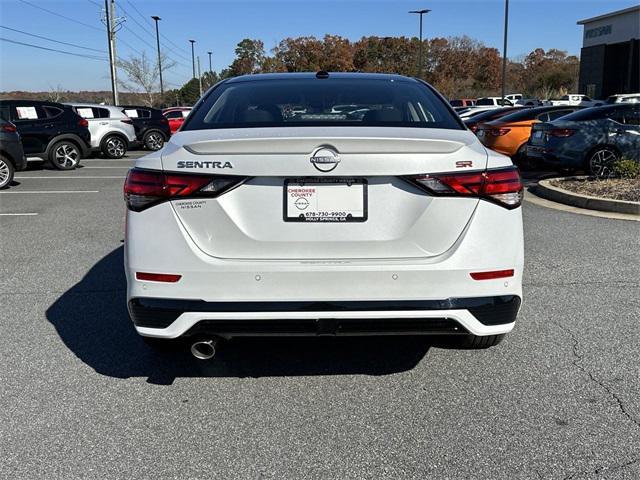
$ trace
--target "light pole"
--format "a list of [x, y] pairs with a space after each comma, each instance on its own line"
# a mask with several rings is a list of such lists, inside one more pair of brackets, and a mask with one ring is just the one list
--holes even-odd
[[193, 74], [193, 78], [196, 78], [195, 58], [194, 50], [194, 46], [195, 40], [189, 40], [190, 44], [191, 42], [192, 58]]
[[158, 60], [159, 76], [160, 84], [161, 100], [164, 95], [163, 84], [162, 72], [161, 57], [159, 38], [158, 21], [162, 19], [158, 16], [150, 16], [155, 22], [156, 31], [157, 49]]
[[426, 9], [421, 9], [423, 10], [410, 11], [409, 14], [418, 14], [420, 19], [419, 22], [419, 41], [420, 39], [419, 48], [418, 74], [419, 78], [422, 74], [423, 50], [423, 15], [428, 13], [432, 10]]
[[208, 51], [209, 61], [209, 73], [212, 74], [212, 51]]
[[507, 51], [508, 23], [509, 0], [505, 0], [504, 30], [503, 58], [502, 65], [502, 84], [501, 89], [503, 104], [505, 99], [506, 79], [506, 73]]

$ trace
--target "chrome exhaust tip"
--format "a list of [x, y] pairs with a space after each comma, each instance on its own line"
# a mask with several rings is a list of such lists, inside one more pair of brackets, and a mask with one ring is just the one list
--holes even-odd
[[190, 350], [192, 355], [196, 358], [200, 360], [208, 360], [214, 357], [216, 353], [216, 347], [219, 339], [214, 338], [212, 339], [204, 339], [196, 341], [191, 345]]

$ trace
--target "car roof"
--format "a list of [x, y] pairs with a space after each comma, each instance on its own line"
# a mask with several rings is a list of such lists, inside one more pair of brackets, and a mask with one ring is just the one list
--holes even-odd
[[[317, 79], [317, 72], [292, 72], [288, 73], [269, 73], [244, 75], [228, 79], [226, 82], [231, 83], [235, 83], [251, 81], [281, 80], [300, 79]], [[414, 78], [396, 74], [376, 73], [344, 72], [328, 72], [328, 78], [322, 78], [321, 80], [333, 79], [374, 80], [388, 80], [408, 82], [419, 82]]]
[[49, 105], [53, 106], [64, 107], [65, 104], [57, 102], [48, 101], [40, 100], [35, 100], [15, 99], [5, 99], [0, 101], [0, 103], [14, 103], [38, 105]]
[[161, 109], [156, 108], [154, 107], [150, 107], [142, 105], [118, 105], [118, 108], [125, 109], [142, 109], [161, 112]]
[[512, 121], [518, 122], [519, 121], [523, 121], [533, 120], [536, 115], [547, 112], [567, 110], [572, 110], [572, 113], [582, 109], [578, 107], [567, 105], [559, 105], [557, 106], [547, 106], [527, 108], [520, 108], [504, 116], [498, 118], [492, 121], [494, 124], [503, 123], [508, 123]]
[[84, 106], [88, 107], [103, 108], [110, 109], [108, 108], [113, 108], [117, 109], [119, 108], [113, 105], [106, 105], [87, 102], [66, 102], [63, 104], [75, 107]]

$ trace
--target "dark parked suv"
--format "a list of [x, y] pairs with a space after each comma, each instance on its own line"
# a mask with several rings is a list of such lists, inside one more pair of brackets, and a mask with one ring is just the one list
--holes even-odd
[[30, 157], [39, 157], [48, 162], [57, 169], [68, 170], [75, 168], [79, 163], [90, 151], [90, 135], [87, 121], [76, 114], [70, 106], [52, 102], [25, 100], [2, 100], [0, 104], [0, 117], [10, 120], [16, 127], [21, 139], [25, 156]]
[[137, 141], [149, 150], [155, 151], [161, 149], [166, 141], [170, 138], [171, 133], [168, 121], [163, 115], [161, 110], [143, 106], [132, 106], [120, 106], [125, 114], [132, 120], [135, 128]]
[[27, 163], [16, 126], [0, 117], [0, 189], [7, 187], [13, 180], [15, 170], [25, 170]]

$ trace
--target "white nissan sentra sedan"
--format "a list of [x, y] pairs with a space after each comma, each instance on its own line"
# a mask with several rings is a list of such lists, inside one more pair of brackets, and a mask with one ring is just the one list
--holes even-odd
[[521, 207], [523, 188], [519, 174], [509, 158], [485, 149], [433, 87], [419, 80], [396, 75], [322, 72], [315, 73], [250, 75], [225, 80], [212, 87], [197, 104], [179, 132], [161, 150], [139, 159], [127, 177], [124, 189], [127, 211], [125, 251], [128, 307], [135, 329], [153, 345], [169, 344], [171, 339], [189, 340], [192, 353], [200, 359], [214, 356], [217, 339], [251, 335], [450, 335], [463, 348], [482, 348], [495, 345], [513, 328], [522, 298], [523, 238]]

